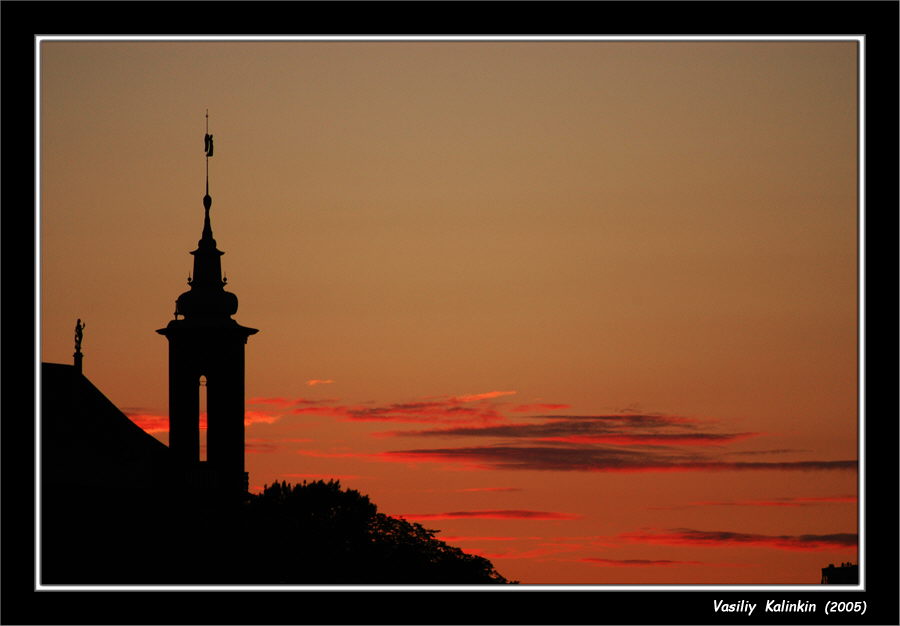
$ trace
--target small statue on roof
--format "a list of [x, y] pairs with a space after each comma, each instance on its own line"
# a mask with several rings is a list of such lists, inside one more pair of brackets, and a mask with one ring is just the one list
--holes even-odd
[[83, 331], [87, 324], [82, 323], [80, 318], [76, 320], [75, 333], [75, 348], [76, 352], [80, 352], [81, 346], [83, 339]]

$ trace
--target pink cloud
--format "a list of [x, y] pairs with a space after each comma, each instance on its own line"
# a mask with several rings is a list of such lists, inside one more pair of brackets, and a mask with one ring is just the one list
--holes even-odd
[[281, 415], [275, 415], [267, 412], [261, 411], [247, 410], [249, 411], [245, 411], [245, 416], [244, 423], [246, 427], [256, 423], [263, 423], [270, 424], [278, 421], [281, 417]]
[[483, 393], [456, 397], [452, 397], [448, 400], [451, 402], [469, 403], [511, 395], [518, 393], [515, 391], [491, 391]]

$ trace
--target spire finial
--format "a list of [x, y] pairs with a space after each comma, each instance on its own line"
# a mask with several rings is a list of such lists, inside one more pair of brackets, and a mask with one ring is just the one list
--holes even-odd
[[209, 159], [213, 154], [213, 135], [209, 134], [208, 113], [208, 108], [205, 115], [206, 123], [206, 131], [204, 141], [204, 148], [206, 164], [206, 193], [204, 197], [204, 206], [208, 211], [211, 205], [211, 198], [209, 194]]

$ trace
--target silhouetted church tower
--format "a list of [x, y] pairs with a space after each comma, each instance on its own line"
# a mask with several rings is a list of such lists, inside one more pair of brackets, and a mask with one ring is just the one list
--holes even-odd
[[[244, 469], [245, 347], [248, 338], [259, 330], [242, 326], [231, 317], [238, 309], [238, 298], [224, 289], [227, 280], [222, 277], [220, 252], [213, 237], [210, 219], [212, 199], [209, 193], [208, 159], [213, 153], [212, 138], [206, 130], [205, 149], [207, 162], [206, 193], [203, 199], [205, 214], [202, 233], [197, 249], [190, 253], [194, 256], [192, 277], [187, 278], [191, 289], [177, 297], [175, 317], [165, 328], [155, 331], [169, 339], [169, 446], [175, 461], [185, 468], [190, 483], [205, 491], [239, 495], [247, 492], [248, 476]], [[200, 455], [200, 398], [205, 383], [207, 417], [206, 460], [202, 461]]]

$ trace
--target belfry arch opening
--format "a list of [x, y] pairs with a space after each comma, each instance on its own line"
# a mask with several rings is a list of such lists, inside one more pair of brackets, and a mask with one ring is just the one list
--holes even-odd
[[208, 460], [208, 382], [205, 375], [200, 375], [198, 383], [198, 388], [199, 400], [198, 398], [199, 414], [198, 424], [199, 432], [199, 461], [204, 462]]

